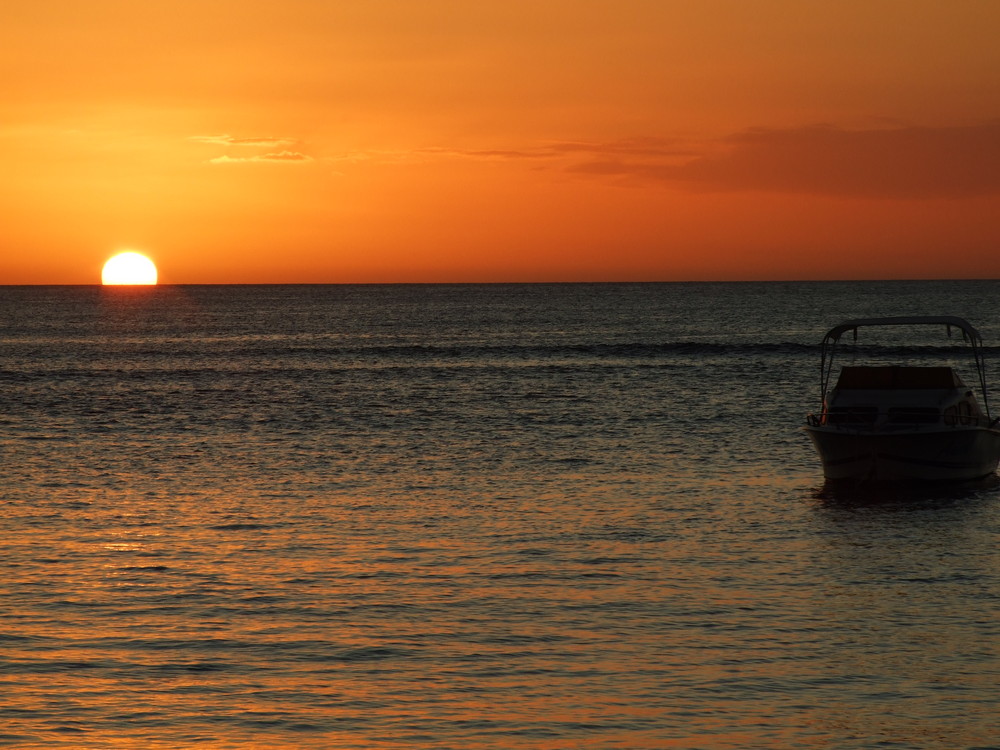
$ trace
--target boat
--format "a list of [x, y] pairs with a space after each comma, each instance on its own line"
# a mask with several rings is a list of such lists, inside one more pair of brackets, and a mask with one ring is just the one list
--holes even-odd
[[[852, 480], [860, 482], [966, 482], [994, 475], [1000, 458], [1000, 419], [991, 419], [987, 394], [982, 339], [978, 331], [963, 318], [952, 316], [916, 316], [848, 320], [828, 330], [821, 343], [821, 376], [822, 412], [808, 415], [805, 429], [819, 455], [827, 480]], [[905, 364], [843, 365], [832, 388], [833, 363], [838, 343], [845, 334], [851, 333], [855, 342], [862, 327], [944, 326], [949, 334], [957, 328], [969, 344], [982, 398], [982, 409], [972, 389], [965, 385], [958, 373], [951, 366], [920, 366]]]

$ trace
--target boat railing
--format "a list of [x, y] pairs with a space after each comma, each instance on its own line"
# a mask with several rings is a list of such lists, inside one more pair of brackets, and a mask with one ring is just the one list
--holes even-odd
[[807, 414], [807, 425], [815, 427], [828, 427], [847, 432], [889, 432], [924, 427], [940, 427], [959, 428], [972, 426], [976, 427], [995, 428], [1000, 422], [1000, 417], [994, 419], [982, 414], [958, 413], [942, 413], [938, 409], [927, 407], [891, 407], [881, 411], [875, 407], [844, 407], [835, 408], [821, 415]]

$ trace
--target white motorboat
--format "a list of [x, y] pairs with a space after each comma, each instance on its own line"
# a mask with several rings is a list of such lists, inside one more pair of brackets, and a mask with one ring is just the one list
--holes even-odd
[[[847, 320], [828, 331], [821, 344], [821, 389], [824, 405], [819, 415], [809, 415], [805, 429], [819, 454], [827, 480], [888, 481], [969, 481], [995, 473], [1000, 457], [1000, 430], [989, 414], [981, 336], [965, 319], [951, 316], [926, 317], [922, 316]], [[972, 390], [964, 384], [957, 372], [949, 366], [878, 365], [842, 367], [834, 388], [830, 388], [835, 350], [842, 336], [850, 331], [856, 341], [859, 328], [878, 326], [917, 326], [934, 325], [960, 330], [969, 343], [983, 401], [982, 409]]]

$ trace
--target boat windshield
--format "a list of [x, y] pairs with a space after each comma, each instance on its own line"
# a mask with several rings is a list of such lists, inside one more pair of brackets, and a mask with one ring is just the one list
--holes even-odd
[[959, 376], [949, 367], [876, 366], [844, 366], [841, 370], [836, 386], [837, 390], [930, 389], [949, 389], [964, 386]]

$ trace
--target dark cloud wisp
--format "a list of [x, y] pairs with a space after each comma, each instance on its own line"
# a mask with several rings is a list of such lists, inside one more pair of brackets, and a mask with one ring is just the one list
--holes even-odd
[[656, 181], [703, 191], [756, 191], [852, 197], [869, 197], [898, 199], [959, 198], [1000, 194], [1000, 120], [980, 125], [938, 128], [922, 127], [862, 130], [848, 130], [826, 125], [787, 129], [756, 129], [734, 135], [714, 145], [710, 152], [678, 163], [636, 154], [594, 153], [597, 158], [574, 164], [569, 170], [579, 173]]

